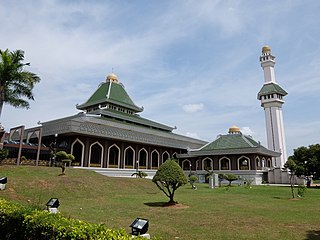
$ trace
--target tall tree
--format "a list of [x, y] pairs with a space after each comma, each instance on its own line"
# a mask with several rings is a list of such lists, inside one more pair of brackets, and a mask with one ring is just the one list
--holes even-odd
[[305, 147], [303, 146], [296, 149], [294, 149], [294, 153], [293, 155], [288, 158], [292, 160], [299, 166], [299, 174], [302, 175], [308, 176], [313, 175], [315, 180], [320, 178], [320, 144], [315, 144], [313, 145], [309, 145], [309, 147]]
[[34, 73], [24, 70], [24, 66], [30, 66], [30, 63], [23, 63], [24, 59], [24, 53], [22, 50], [10, 51], [7, 49], [4, 51], [0, 50], [0, 118], [4, 102], [17, 108], [29, 108], [29, 104], [28, 100], [35, 100], [32, 92], [34, 85], [40, 81], [40, 78]]

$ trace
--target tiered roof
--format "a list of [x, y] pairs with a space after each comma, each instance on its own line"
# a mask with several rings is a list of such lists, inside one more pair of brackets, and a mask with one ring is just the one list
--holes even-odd
[[264, 84], [260, 91], [259, 91], [258, 95], [258, 99], [261, 100], [261, 97], [270, 94], [278, 94], [282, 96], [288, 95], [287, 94], [287, 92], [277, 84], [273, 82], [268, 83]]
[[199, 148], [207, 142], [196, 139], [172, 133], [173, 127], [168, 126], [142, 117], [137, 113], [143, 111], [143, 108], [137, 107], [129, 96], [124, 87], [118, 80], [116, 75], [110, 73], [104, 83], [100, 84], [98, 88], [84, 104], [77, 105], [77, 109], [84, 111], [76, 115], [42, 123], [43, 129], [43, 135], [48, 135], [73, 133], [94, 136], [100, 138], [106, 138], [159, 146], [184, 149], [193, 148]]
[[208, 155], [221, 155], [242, 154], [246, 154], [250, 153], [263, 154], [269, 156], [275, 157], [280, 156], [279, 152], [272, 151], [266, 148], [259, 143], [261, 142], [257, 142], [250, 136], [242, 134], [240, 131], [235, 132], [229, 132], [229, 134], [223, 135], [219, 135], [216, 140], [206, 145], [199, 149], [189, 150], [188, 154], [182, 154], [178, 157], [192, 157]]
[[143, 108], [139, 107], [136, 105], [134, 103], [127, 93], [122, 84], [111, 80], [105, 80], [107, 81], [101, 84], [100, 84], [98, 88], [86, 102], [77, 106], [77, 109], [82, 110], [87, 110], [91, 107], [97, 106], [105, 104], [114, 104], [121, 107], [132, 110], [134, 112], [142, 112]]

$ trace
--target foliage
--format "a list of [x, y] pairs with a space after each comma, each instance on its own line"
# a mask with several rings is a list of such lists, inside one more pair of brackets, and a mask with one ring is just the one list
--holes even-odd
[[60, 151], [56, 153], [57, 160], [60, 161], [58, 160], [62, 161], [64, 159], [68, 159], [68, 154], [64, 151]]
[[175, 191], [180, 187], [186, 184], [187, 183], [187, 179], [183, 171], [179, 165], [175, 160], [176, 159], [169, 159], [163, 163], [157, 171], [155, 175], [152, 180], [157, 186], [169, 199], [169, 203], [173, 204], [175, 203], [174, 198]]
[[309, 145], [309, 147], [305, 147], [303, 146], [296, 149], [294, 149], [294, 154], [288, 158], [292, 160], [300, 167], [296, 171], [296, 175], [301, 175], [309, 176], [313, 175], [315, 180], [320, 178], [320, 144], [315, 144], [313, 145]]
[[219, 187], [221, 187], [222, 183], [222, 182], [225, 178], [225, 174], [221, 173], [218, 174]]
[[0, 149], [0, 164], [2, 161], [3, 160], [7, 158], [9, 153], [8, 150], [9, 149], [4, 148], [2, 149]]
[[190, 177], [189, 175], [189, 181], [192, 187], [192, 189], [197, 189], [195, 185], [194, 184], [198, 179], [199, 178], [195, 175], [191, 175]]
[[67, 165], [68, 162], [70, 164], [75, 158], [72, 154], [68, 154], [64, 151], [60, 151], [56, 153], [57, 161], [60, 162], [60, 166], [62, 170], [62, 174], [65, 174], [65, 169]]
[[26, 100], [35, 100], [32, 92], [34, 85], [40, 81], [40, 78], [35, 74], [31, 72], [24, 70], [24, 67], [30, 65], [30, 63], [23, 63], [24, 59], [24, 53], [22, 50], [10, 51], [7, 49], [4, 51], [0, 50], [0, 115], [1, 117], [2, 108], [4, 103], [7, 103], [17, 108], [29, 108], [29, 102]]
[[295, 198], [294, 189], [294, 177], [296, 174], [297, 169], [299, 172], [299, 168], [297, 164], [290, 158], [289, 158], [287, 162], [284, 165], [284, 167], [290, 170], [290, 186], [291, 190], [292, 198]]
[[[306, 193], [307, 200], [290, 200], [290, 187], [281, 187], [270, 185], [256, 186], [250, 190], [243, 187], [232, 187], [232, 191], [227, 191], [223, 188], [217, 188], [213, 191], [205, 183], [197, 183], [197, 191], [192, 191], [189, 183], [179, 188], [174, 199], [182, 204], [169, 207], [163, 202], [168, 200], [152, 181], [144, 179], [106, 177], [89, 170], [74, 168], [69, 168], [66, 177], [60, 177], [56, 176], [62, 171], [58, 168], [27, 166], [5, 165], [0, 168], [1, 176], [7, 176], [9, 181], [6, 190], [0, 192], [1, 197], [28, 205], [27, 200], [38, 202], [43, 206], [52, 197], [58, 197], [61, 203], [60, 211], [65, 216], [93, 223], [103, 223], [116, 229], [124, 228], [127, 233], [131, 232], [129, 225], [137, 217], [142, 217], [150, 220], [149, 232], [152, 236], [160, 236], [164, 239], [221, 239], [255, 239], [282, 240], [305, 239], [317, 239], [318, 235], [308, 236], [309, 229], [314, 230], [319, 229], [320, 215], [316, 214], [319, 210], [320, 190], [315, 188], [308, 189]], [[254, 224], [247, 219], [264, 219], [260, 224]], [[235, 219], [240, 224], [230, 224], [230, 217]], [[41, 198], [37, 196], [42, 189]], [[265, 209], [272, 209], [272, 211], [261, 211]], [[282, 231], [273, 231], [279, 229], [280, 225]]]
[[232, 181], [238, 180], [238, 177], [236, 175], [232, 174], [224, 174], [223, 178], [228, 181], [229, 181], [229, 185], [227, 186], [231, 186]]
[[[3, 199], [0, 199], [0, 236], [4, 239], [12, 240], [15, 239], [26, 239], [30, 240], [45, 239], [99, 239], [103, 240], [110, 239], [118, 240], [116, 239], [127, 240], [132, 239], [131, 235], [126, 234], [123, 229], [118, 230], [108, 229], [106, 225], [102, 224], [93, 224], [82, 221], [64, 217], [62, 214], [51, 214], [46, 211], [35, 210], [29, 209], [20, 205], [14, 204]], [[144, 239], [139, 237], [138, 237], [135, 239]]]
[[205, 175], [205, 179], [209, 179], [214, 173], [215, 172], [209, 169], [210, 168], [205, 168], [205, 170], [207, 173]]
[[244, 178], [240, 178], [240, 179], [245, 187], [250, 188], [251, 188], [252, 184], [254, 180], [253, 178], [247, 177], [242, 177]]
[[307, 187], [303, 185], [299, 184], [301, 185], [298, 185], [297, 193], [298, 197], [304, 197], [307, 190]]
[[140, 170], [139, 171], [132, 174], [131, 176], [136, 176], [138, 178], [144, 178], [148, 176], [148, 174]]

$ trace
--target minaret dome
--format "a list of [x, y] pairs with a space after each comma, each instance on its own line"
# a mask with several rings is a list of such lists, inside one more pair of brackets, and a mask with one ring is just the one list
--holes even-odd
[[263, 45], [262, 52], [263, 53], [270, 53], [271, 51], [270, 46], [266, 45], [264, 47]]

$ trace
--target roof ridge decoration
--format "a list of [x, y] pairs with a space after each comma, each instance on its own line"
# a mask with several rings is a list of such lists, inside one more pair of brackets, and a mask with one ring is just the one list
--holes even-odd
[[241, 134], [241, 136], [245, 141], [246, 142], [247, 142], [250, 147], [257, 147], [255, 146], [249, 141], [248, 140], [246, 135]]
[[113, 81], [108, 81], [110, 82], [109, 85], [108, 91], [106, 96], [109, 100], [110, 96], [110, 95], [112, 84]]

